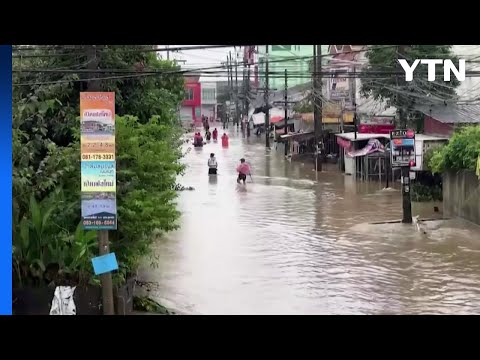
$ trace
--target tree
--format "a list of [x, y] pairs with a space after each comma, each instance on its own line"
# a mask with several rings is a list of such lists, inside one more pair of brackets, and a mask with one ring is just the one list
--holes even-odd
[[[436, 81], [428, 82], [426, 68], [417, 67], [413, 81], [407, 82], [398, 59], [406, 59], [410, 66], [415, 59], [450, 59], [458, 67], [458, 58], [451, 52], [451, 45], [373, 45], [368, 48], [366, 55], [369, 63], [363, 72], [361, 92], [362, 96], [384, 101], [389, 105], [397, 108], [399, 118], [404, 127], [416, 123], [417, 131], [421, 130], [423, 123], [423, 115], [414, 110], [414, 106], [419, 103], [431, 102], [433, 104], [443, 103], [455, 99], [455, 88], [460, 84], [454, 76], [450, 82], [443, 82], [443, 68], [437, 66], [437, 74]], [[372, 72], [378, 72], [378, 78], [372, 78]]]
[[450, 170], [468, 170], [475, 171], [478, 159], [480, 155], [480, 126], [468, 126], [458, 129], [449, 141], [448, 144], [439, 148], [434, 151], [433, 155], [429, 161], [429, 166], [435, 174]]
[[293, 106], [293, 111], [297, 113], [311, 113], [314, 111], [313, 96], [310, 92], [304, 99], [297, 103]]
[[[15, 273], [24, 276], [36, 275], [54, 261], [60, 270], [91, 272], [90, 255], [92, 249], [78, 248], [77, 256], [72, 256], [73, 245], [85, 240], [85, 246], [91, 246], [91, 236], [79, 231], [80, 213], [80, 192], [79, 93], [86, 90], [86, 82], [77, 80], [90, 77], [85, 46], [48, 46], [48, 50], [35, 46], [31, 50], [21, 52], [26, 57], [14, 58], [13, 95], [12, 109], [13, 113], [13, 157], [13, 239], [15, 246], [13, 257], [17, 266]], [[116, 92], [117, 132], [118, 191], [117, 196], [119, 221], [126, 222], [115, 234], [116, 243], [112, 247], [117, 253], [118, 260], [125, 271], [134, 271], [141, 256], [147, 253], [155, 231], [168, 231], [175, 228], [175, 221], [179, 216], [174, 201], [176, 194], [172, 191], [177, 175], [184, 169], [180, 162], [180, 131], [175, 112], [183, 97], [183, 78], [177, 66], [171, 62], [159, 60], [153, 51], [141, 51], [154, 48], [147, 46], [103, 46], [98, 49], [99, 68], [112, 72], [102, 72], [97, 76], [111, 78], [100, 82], [102, 91]], [[161, 75], [148, 75], [147, 71], [161, 71]], [[78, 256], [88, 258], [88, 261], [79, 261]]]

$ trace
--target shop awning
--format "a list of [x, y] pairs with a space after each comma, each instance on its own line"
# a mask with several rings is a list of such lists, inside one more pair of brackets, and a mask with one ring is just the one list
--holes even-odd
[[309, 132], [305, 133], [290, 133], [286, 135], [280, 135], [280, 138], [283, 140], [287, 140], [304, 141], [314, 137], [314, 132]]

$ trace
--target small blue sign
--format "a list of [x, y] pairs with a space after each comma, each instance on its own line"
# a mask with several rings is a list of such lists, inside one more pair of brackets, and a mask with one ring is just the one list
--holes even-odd
[[108, 253], [110, 254], [103, 255], [92, 259], [93, 268], [94, 268], [95, 275], [99, 275], [116, 270], [118, 270], [118, 265], [115, 254], [113, 253]]

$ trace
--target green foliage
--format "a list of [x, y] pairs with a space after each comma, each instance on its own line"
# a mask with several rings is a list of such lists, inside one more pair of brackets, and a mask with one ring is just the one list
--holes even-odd
[[[47, 50], [28, 51], [28, 55], [43, 55], [38, 57], [14, 58], [13, 67], [24, 71], [14, 73], [13, 83], [23, 85], [13, 87], [13, 133], [12, 179], [13, 206], [14, 280], [17, 285], [39, 285], [44, 280], [73, 278], [77, 282], [95, 281], [90, 260], [97, 253], [95, 232], [83, 232], [80, 228], [80, 192], [79, 93], [86, 90], [86, 82], [76, 81], [89, 75], [75, 70], [85, 70], [88, 65], [86, 47], [79, 46], [68, 50], [55, 46], [55, 56], [46, 56]], [[179, 68], [171, 62], [158, 60], [154, 52], [140, 52], [145, 46], [109, 46], [98, 47], [99, 68], [126, 71], [117, 78], [101, 81], [101, 91], [112, 91], [116, 93], [116, 115], [133, 115], [119, 118], [117, 128], [118, 207], [119, 229], [112, 237], [112, 250], [117, 253], [121, 268], [117, 281], [122, 281], [128, 272], [134, 272], [142, 255], [147, 254], [151, 243], [159, 231], [170, 231], [176, 227], [174, 223], [178, 216], [174, 202], [175, 194], [172, 190], [176, 177], [183, 169], [178, 161], [181, 156], [176, 111], [183, 97], [183, 76], [175, 73]], [[37, 71], [31, 72], [27, 69], [67, 69], [67, 72]], [[145, 71], [160, 71], [163, 75], [142, 76]]]
[[[61, 209], [65, 209], [65, 205], [61, 200], [61, 191], [57, 190], [39, 203], [33, 194], [30, 197], [28, 212], [20, 219], [14, 218], [14, 229], [12, 249], [14, 277], [14, 285], [39, 285], [52, 282], [62, 283], [73, 276], [76, 283], [81, 283], [89, 280], [91, 276], [91, 269], [90, 260], [94, 253], [93, 251], [96, 246], [96, 232], [84, 232], [79, 224], [75, 232], [71, 234], [59, 226], [54, 215]], [[18, 216], [17, 212], [14, 216]]]
[[423, 168], [426, 170], [430, 170], [430, 165], [429, 165], [431, 160], [437, 151], [438, 152], [444, 145], [439, 144], [431, 147], [426, 151], [425, 152], [423, 156]]
[[443, 201], [443, 194], [442, 189], [439, 185], [433, 186], [428, 186], [420, 184], [413, 184], [411, 190], [412, 201], [416, 202]]
[[[184, 96], [184, 81], [182, 76], [172, 74], [179, 70], [179, 67], [170, 61], [159, 60], [154, 52], [135, 52], [135, 50], [149, 48], [144, 45], [131, 46], [119, 45], [107, 45], [101, 49], [100, 68], [110, 68], [140, 72], [135, 78], [107, 80], [102, 82], [103, 90], [116, 92], [116, 110], [118, 115], [135, 115], [141, 123], [146, 123], [154, 116], [159, 116], [163, 119], [168, 117], [175, 119], [175, 112]], [[144, 76], [140, 73], [156, 71], [166, 75]]]
[[139, 297], [135, 296], [133, 300], [133, 305], [135, 311], [151, 313], [152, 314], [170, 315], [174, 315], [175, 313], [168, 310], [168, 309], [152, 299], [147, 297]]
[[[454, 76], [450, 82], [443, 82], [443, 68], [438, 65], [436, 81], [431, 82], [427, 81], [427, 73], [425, 65], [420, 65], [415, 69], [413, 82], [406, 82], [403, 70], [397, 59], [406, 59], [411, 65], [415, 59], [451, 59], [458, 67], [458, 58], [452, 54], [451, 45], [371, 45], [367, 51], [368, 65], [364, 71], [369, 72], [374, 71], [387, 74], [376, 78], [367, 78], [362, 80], [361, 94], [366, 97], [370, 96], [377, 100], [384, 100], [388, 105], [397, 107], [401, 121], [408, 121], [420, 130], [422, 117], [413, 109], [416, 103], [425, 103], [429, 98], [439, 102], [455, 98], [455, 88], [460, 84]], [[394, 72], [400, 72], [402, 75], [388, 75]]]
[[293, 108], [294, 112], [299, 113], [310, 113], [314, 111], [313, 97], [310, 95], [298, 103], [293, 106]]
[[117, 199], [119, 228], [111, 248], [116, 252], [122, 267], [128, 271], [135, 271], [141, 257], [149, 254], [150, 246], [155, 239], [155, 231], [170, 231], [176, 229], [175, 221], [179, 218], [179, 214], [173, 202], [177, 195], [174, 189], [176, 178], [185, 168], [179, 162], [182, 155], [180, 148], [181, 142], [180, 137], [181, 129], [164, 123], [159, 117], [155, 117], [145, 124], [141, 124], [136, 117], [126, 116], [116, 118], [116, 138], [118, 151], [117, 160]]
[[471, 170], [475, 171], [477, 159], [480, 154], [480, 126], [467, 126], [460, 129], [454, 133], [448, 144], [436, 150], [429, 161], [429, 166], [434, 173], [441, 173], [447, 170]]

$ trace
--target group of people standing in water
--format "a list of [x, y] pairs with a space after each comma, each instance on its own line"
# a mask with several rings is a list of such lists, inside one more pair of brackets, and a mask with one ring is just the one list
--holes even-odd
[[[240, 163], [237, 167], [236, 170], [238, 174], [237, 181], [240, 184], [242, 181], [245, 186], [246, 182], [247, 175], [251, 176], [251, 172], [249, 164], [248, 165], [243, 157], [241, 160], [240, 158]], [[211, 175], [217, 175], [218, 163], [214, 153], [211, 153], [207, 163], [208, 167], [208, 174]]]
[[[237, 166], [236, 170], [238, 174], [237, 183], [241, 183], [246, 184], [247, 175], [251, 176], [250, 167], [246, 162], [244, 158], [242, 158], [239, 165]], [[208, 175], [217, 175], [218, 163], [214, 153], [211, 153], [207, 163], [208, 167]], [[218, 140], [218, 130], [215, 128], [212, 133], [209, 131], [209, 127], [208, 120], [202, 120], [205, 130], [205, 140], [210, 141], [212, 137], [214, 142]], [[204, 139], [200, 132], [196, 132], [194, 135], [194, 147], [201, 147], [205, 144]], [[224, 133], [221, 138], [222, 142], [222, 147], [227, 148], [229, 144], [229, 139], [228, 134]]]
[[[204, 139], [200, 132], [196, 132], [194, 135], [193, 143], [195, 147], [201, 147], [205, 144]], [[210, 141], [213, 137], [213, 141], [218, 141], [218, 130], [215, 128], [212, 133], [207, 129], [205, 133], [205, 141]], [[221, 138], [223, 147], [228, 147], [229, 139], [228, 134], [224, 133]]]

